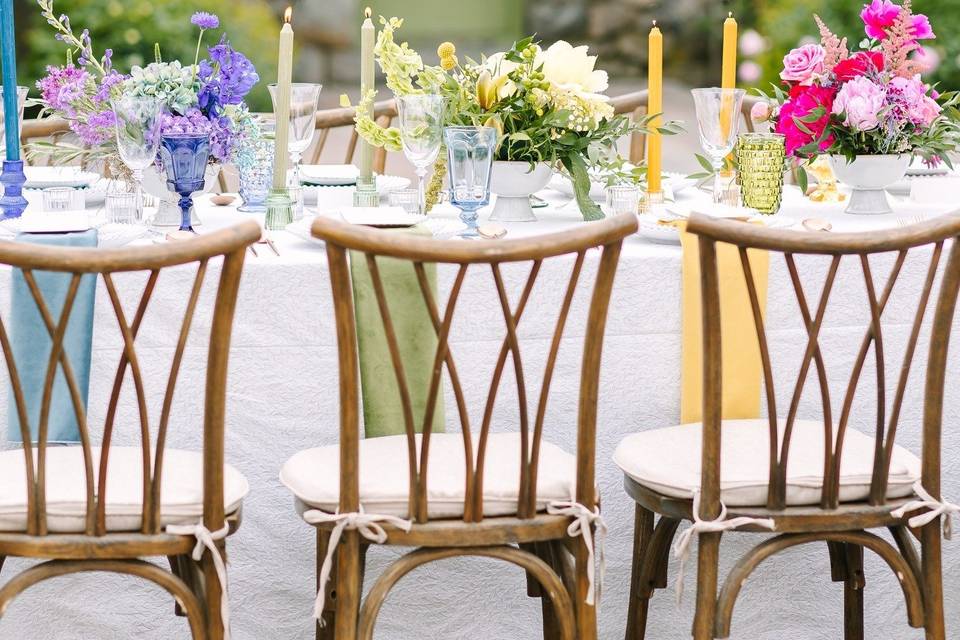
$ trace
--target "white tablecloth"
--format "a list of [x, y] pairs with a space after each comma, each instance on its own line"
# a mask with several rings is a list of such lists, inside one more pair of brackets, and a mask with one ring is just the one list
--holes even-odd
[[[337, 378], [335, 336], [326, 262], [321, 245], [283, 232], [273, 234], [280, 257], [261, 244], [258, 257], [247, 257], [229, 366], [227, 458], [247, 476], [253, 489], [244, 505], [244, 524], [229, 543], [229, 577], [234, 636], [237, 640], [312, 639], [315, 562], [314, 531], [295, 515], [290, 496], [276, 478], [281, 464], [296, 450], [337, 441]], [[608, 323], [601, 384], [597, 466], [609, 531], [606, 580], [600, 614], [600, 638], [622, 638], [629, 585], [633, 507], [610, 456], [621, 437], [635, 430], [675, 424], [679, 418], [681, 249], [630, 238], [625, 244]], [[522, 571], [493, 561], [457, 559], [421, 568], [396, 588], [381, 613], [376, 637], [388, 640], [457, 638], [540, 639], [540, 602], [526, 597]], [[15, 602], [0, 622], [0, 636], [26, 640], [165, 639], [189, 637], [184, 619], [174, 618], [171, 598], [151, 585], [128, 578], [97, 576], [63, 578], [34, 587]], [[733, 619], [733, 637], [741, 640], [834, 639], [842, 636], [842, 586], [830, 582], [826, 544], [814, 544], [773, 559], [746, 584]], [[489, 275], [478, 272], [468, 278], [451, 341], [472, 409], [479, 413], [504, 328]], [[152, 416], [156, 415], [192, 274], [181, 269], [162, 279], [137, 346], [148, 378]], [[842, 269], [821, 339], [835, 372], [831, 378], [836, 407], [846, 384], [846, 373], [868, 320], [862, 274], [853, 262]], [[546, 437], [572, 451], [575, 443], [576, 391], [587, 291], [580, 289], [553, 385]], [[543, 361], [572, 260], [546, 265], [519, 333], [528, 373]], [[923, 638], [923, 632], [908, 628], [898, 582], [884, 564], [867, 555], [867, 638], [883, 640]], [[177, 396], [169, 446], [200, 447], [201, 369], [209, 313], [198, 316]], [[772, 261], [767, 323], [774, 333], [774, 357], [791, 354], [776, 370], [781, 381], [796, 370], [804, 337], [783, 260]], [[97, 303], [91, 400], [91, 423], [100, 424], [121, 345], [102, 284]], [[900, 351], [912, 318], [912, 305], [927, 265], [925, 259], [910, 259], [885, 315], [890, 376], [898, 372]], [[648, 639], [686, 638], [692, 621], [693, 571], [687, 575], [688, 595], [678, 612], [671, 592], [658, 592], [652, 601]], [[960, 496], [960, 432], [960, 400], [949, 383], [944, 429], [944, 492]], [[841, 215], [838, 207], [804, 202], [795, 194], [787, 198], [784, 216], [832, 218], [837, 229], [894, 226], [898, 216], [865, 219]], [[949, 634], [960, 634], [960, 548], [947, 542], [944, 554]], [[917, 368], [906, 399], [898, 442], [918, 451], [923, 371]], [[511, 236], [563, 228], [580, 220], [575, 206], [538, 209], [539, 224], [511, 225]], [[874, 425], [874, 380], [869, 358], [852, 423], [865, 431]], [[205, 231], [242, 218], [232, 208], [214, 208], [203, 198], [198, 205]], [[727, 569], [758, 535], [730, 534], [724, 541], [721, 566]], [[818, 295], [826, 265], [822, 260], [800, 260], [810, 298]], [[497, 406], [498, 424], [511, 429], [518, 421], [508, 378]], [[375, 547], [369, 555], [368, 585], [401, 550]], [[132, 393], [124, 395], [122, 442], [136, 443]], [[121, 277], [119, 285], [129, 310], [136, 304], [142, 277]], [[527, 273], [525, 268], [505, 271], [514, 302]], [[800, 416], [818, 416], [817, 391], [810, 385]], [[885, 278], [892, 260], [878, 259], [873, 263], [877, 280]], [[2, 578], [8, 578], [28, 563], [8, 559]], [[594, 276], [598, 253], [590, 252], [583, 282]], [[950, 357], [950, 382], [960, 374], [960, 357]], [[9, 300], [8, 275], [0, 276], [0, 300]], [[449, 290], [452, 271], [441, 271], [441, 292]], [[900, 203], [897, 216], [911, 215], [921, 208]], [[456, 416], [448, 397], [447, 425], [454, 429]], [[0, 394], [0, 416], [5, 414], [6, 393]]]

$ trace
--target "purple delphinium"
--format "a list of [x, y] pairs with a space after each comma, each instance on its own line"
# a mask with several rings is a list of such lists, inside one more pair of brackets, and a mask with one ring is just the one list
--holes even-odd
[[108, 74], [101, 79], [99, 86], [93, 97], [95, 103], [100, 104], [110, 102], [112, 88], [121, 83], [128, 77], [114, 70], [111, 70]]
[[92, 79], [89, 73], [85, 70], [72, 65], [68, 65], [61, 67], [47, 66], [47, 76], [37, 82], [37, 87], [40, 91], [42, 99], [49, 108], [62, 112], [68, 118], [75, 117], [76, 113], [75, 102], [84, 97], [88, 84]]
[[197, 11], [191, 18], [191, 23], [205, 30], [211, 29], [215, 29], [219, 27], [219, 18], [215, 15], [207, 12]]
[[212, 116], [220, 116], [223, 106], [241, 104], [248, 93], [260, 79], [253, 64], [246, 56], [232, 48], [224, 35], [219, 44], [209, 49], [210, 59], [199, 63], [199, 77], [202, 85], [198, 97], [199, 107]]
[[108, 109], [88, 116], [86, 122], [76, 121], [70, 123], [71, 130], [75, 132], [83, 145], [94, 147], [104, 144], [115, 136], [116, 115], [112, 110]]

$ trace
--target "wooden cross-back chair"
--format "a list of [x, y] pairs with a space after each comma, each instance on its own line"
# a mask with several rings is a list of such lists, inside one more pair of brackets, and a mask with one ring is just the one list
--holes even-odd
[[[286, 464], [280, 477], [296, 496], [305, 520], [318, 528], [318, 616], [326, 620], [317, 637], [370, 640], [380, 607], [397, 581], [414, 568], [433, 561], [461, 555], [496, 558], [520, 566], [527, 571], [529, 593], [542, 598], [546, 637], [587, 640], [597, 638], [592, 594], [592, 555], [583, 538], [569, 538], [567, 531], [575, 517], [591, 537], [598, 515], [594, 458], [599, 366], [609, 299], [623, 238], [637, 229], [635, 216], [620, 216], [551, 235], [493, 242], [442, 241], [386, 231], [364, 229], [318, 217], [312, 233], [326, 242], [337, 324], [340, 380], [340, 444], [299, 452]], [[354, 316], [348, 253], [369, 267], [404, 411], [403, 435], [361, 439], [358, 408], [360, 387], [357, 359], [357, 329]], [[490, 354], [496, 361], [478, 431], [471, 431], [470, 416], [457, 364], [457, 349], [449, 344], [450, 330], [468, 270], [492, 274], [504, 321], [505, 337]], [[423, 299], [408, 304], [424, 304], [438, 338], [422, 425], [414, 417], [396, 335], [378, 265], [388, 257], [411, 263]], [[544, 422], [554, 368], [573, 299], [588, 255], [598, 259], [586, 322], [580, 378], [576, 457], [545, 441]], [[572, 267], [544, 369], [531, 374], [516, 331], [528, 302], [543, 263], [572, 255]], [[420, 548], [399, 559], [376, 580], [361, 609], [362, 580], [366, 546], [371, 542]], [[517, 393], [519, 433], [492, 432], [494, 407], [506, 365], [513, 370]], [[432, 423], [445, 369], [453, 389], [460, 425], [459, 433], [416, 433]], [[436, 263], [457, 269], [450, 293], [443, 307], [431, 292], [427, 269]], [[530, 268], [523, 291], [508, 292], [501, 267], [525, 269]], [[384, 489], [400, 493], [390, 512], [369, 483], [387, 476], [395, 481]], [[336, 567], [330, 582], [328, 552]], [[382, 525], [382, 537], [368, 528]], [[322, 486], [325, 500], [312, 491]]]
[[[648, 601], [655, 589], [666, 586], [668, 549], [682, 520], [726, 524], [717, 529], [695, 525], [689, 530], [699, 538], [696, 611], [692, 635], [698, 640], [729, 637], [733, 607], [744, 583], [759, 564], [780, 551], [811, 542], [827, 542], [834, 581], [844, 583], [845, 640], [863, 640], [863, 550], [873, 551], [892, 568], [904, 592], [909, 625], [925, 629], [927, 640], [945, 640], [941, 563], [940, 519], [927, 509], [941, 500], [941, 429], [947, 353], [960, 281], [960, 215], [949, 215], [909, 227], [866, 234], [815, 234], [799, 231], [762, 229], [752, 225], [698, 216], [692, 216], [687, 229], [699, 237], [704, 339], [703, 422], [633, 434], [619, 446], [616, 457], [625, 474], [625, 487], [637, 504], [632, 590], [626, 639], [644, 639]], [[748, 422], [721, 419], [721, 334], [717, 252], [720, 242], [737, 247], [756, 326], [742, 329], [756, 334], [762, 364], [766, 416]], [[775, 380], [770, 344], [747, 250], [771, 251], [771, 259], [784, 259], [807, 337], [799, 346], [803, 357], [795, 375]], [[853, 263], [863, 278], [869, 322], [851, 369], [834, 366], [821, 340], [821, 330], [840, 265]], [[925, 321], [932, 322], [922, 409], [922, 451], [919, 458], [895, 443], [910, 385], [920, 386], [921, 366], [912, 367]], [[895, 377], [884, 370], [890, 356], [883, 311], [894, 293], [916, 309]], [[724, 530], [773, 532], [773, 536], [750, 550], [733, 566], [718, 592], [718, 551]], [[875, 361], [876, 396], [867, 411], [877, 411], [874, 433], [863, 433], [850, 426], [867, 359]], [[927, 265], [922, 288], [905, 292], [895, 287], [908, 258]], [[796, 256], [828, 262], [823, 287], [802, 279]], [[816, 420], [798, 420], [806, 380], [814, 380], [820, 413]], [[828, 386], [828, 375], [847, 381], [838, 413]], [[678, 436], [690, 439], [687, 452], [660, 462], [654, 458], [677, 444]], [[876, 273], [873, 268], [880, 259], [893, 262], [889, 273]], [[869, 530], [889, 529], [896, 547]], [[939, 293], [933, 290], [938, 271], [943, 271]], [[914, 548], [911, 532], [919, 539], [921, 554]], [[727, 474], [736, 471], [739, 490]], [[777, 401], [789, 397], [786, 407]]]
[[[62, 141], [71, 134], [68, 121], [62, 118], [54, 117], [39, 119], [27, 119], [22, 122], [20, 136], [21, 144], [25, 149], [30, 143], [42, 140], [48, 140], [54, 144]], [[28, 164], [37, 165], [45, 165], [52, 164], [53, 160], [49, 155], [38, 153], [29, 153], [24, 156]]]
[[[611, 101], [615, 114], [629, 115], [632, 121], [637, 122], [648, 116], [648, 90], [643, 90], [612, 97]], [[646, 135], [640, 132], [636, 132], [631, 135], [628, 158], [631, 163], [638, 164], [644, 161], [646, 149]], [[755, 128], [751, 115], [751, 110], [753, 106], [760, 98], [748, 96], [744, 98], [741, 110], [743, 121], [744, 131], [753, 132]], [[670, 119], [670, 114], [666, 113], [664, 119]]]
[[[344, 158], [343, 163], [348, 164], [353, 163], [358, 143], [358, 134], [354, 128], [355, 108], [348, 107], [323, 110], [317, 111], [315, 127], [319, 134], [305, 155], [304, 162], [308, 164], [318, 164], [332, 130], [338, 128], [350, 127], [351, 131]], [[395, 100], [380, 101], [374, 105], [374, 120], [379, 126], [390, 127], [397, 116], [397, 109]], [[374, 151], [373, 170], [377, 173], [382, 175], [385, 170], [387, 151], [377, 147]]]
[[[186, 616], [194, 640], [224, 638], [222, 608], [226, 603], [220, 580], [226, 537], [239, 527], [240, 507], [247, 483], [237, 471], [224, 464], [224, 432], [227, 361], [238, 286], [246, 247], [260, 238], [260, 227], [249, 221], [233, 228], [167, 245], [106, 250], [54, 247], [12, 242], [0, 242], [0, 263], [20, 270], [52, 342], [39, 409], [28, 406], [6, 324], [0, 319], [0, 339], [24, 446], [0, 452], [0, 466], [8, 470], [6, 477], [18, 476], [10, 486], [3, 486], [5, 510], [0, 522], [0, 567], [7, 556], [44, 560], [4, 582], [0, 588], [0, 613], [21, 593], [43, 580], [83, 572], [111, 572], [135, 576], [157, 584], [176, 598], [178, 614]], [[63, 339], [83, 279], [103, 280], [123, 342], [98, 445]], [[196, 269], [166, 381], [163, 407], [148, 408], [144, 388], [146, 381], [134, 344], [158, 285], [161, 272], [171, 268]], [[178, 375], [209, 264], [221, 263], [212, 309], [202, 418], [196, 418], [203, 441], [202, 454], [165, 447]], [[47, 443], [55, 374], [64, 378], [81, 440], [77, 446], [50, 447]], [[52, 271], [70, 280], [59, 312], [53, 312], [36, 277]], [[136, 272], [146, 277], [137, 306], [122, 303], [114, 276]], [[117, 414], [125, 377], [132, 381], [139, 423], [125, 426]], [[146, 561], [145, 557], [168, 556], [172, 572]], [[139, 438], [140, 446], [119, 446], [112, 441], [124, 438]], [[38, 411], [39, 420], [31, 423], [32, 411]]]

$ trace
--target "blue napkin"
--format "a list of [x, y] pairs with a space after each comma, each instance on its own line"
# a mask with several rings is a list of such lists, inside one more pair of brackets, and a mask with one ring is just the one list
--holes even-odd
[[[11, 307], [10, 336], [13, 353], [25, 398], [32, 440], [37, 440], [44, 385], [52, 343], [37, 306], [20, 269], [13, 269], [11, 285]], [[96, 274], [82, 276], [64, 338], [64, 350], [72, 368], [81, 397], [86, 407], [89, 387], [94, 310], [96, 286]], [[57, 366], [48, 424], [48, 442], [80, 442], [79, 430], [70, 394], [62, 368]], [[45, 304], [56, 323], [62, 310], [72, 275], [68, 273], [34, 271], [33, 273]], [[96, 229], [79, 233], [57, 234], [18, 234], [16, 240], [20, 242], [67, 247], [96, 247], [98, 238]], [[22, 438], [16, 404], [11, 387], [9, 393], [7, 434], [10, 441], [21, 442]]]

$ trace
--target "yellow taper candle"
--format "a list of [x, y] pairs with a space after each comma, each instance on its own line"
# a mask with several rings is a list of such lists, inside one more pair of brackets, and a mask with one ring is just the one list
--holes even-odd
[[662, 73], [663, 45], [662, 33], [654, 21], [648, 37], [648, 112], [655, 117], [649, 122], [649, 134], [647, 138], [647, 192], [656, 193], [661, 191], [662, 147], [662, 136], [657, 129], [662, 123], [662, 109], [663, 84]]
[[291, 26], [292, 8], [288, 7], [284, 14], [284, 24], [280, 32], [279, 45], [278, 72], [275, 111], [276, 127], [273, 189], [282, 189], [286, 187], [287, 175], [291, 85], [292, 79], [292, 66], [294, 33]]
[[[375, 28], [371, 16], [371, 10], [368, 6], [365, 11], [365, 19], [361, 28], [361, 99], [369, 92], [375, 88], [374, 50], [375, 40]], [[374, 150], [372, 146], [364, 140], [360, 140], [360, 178], [365, 183], [369, 183], [372, 179], [372, 169]], [[374, 108], [371, 102], [367, 115], [371, 120], [374, 116]]]
[[722, 67], [722, 74], [721, 87], [727, 89], [736, 88], [737, 45], [738, 37], [738, 24], [730, 11], [727, 18], [724, 22], [723, 30]]

